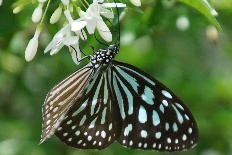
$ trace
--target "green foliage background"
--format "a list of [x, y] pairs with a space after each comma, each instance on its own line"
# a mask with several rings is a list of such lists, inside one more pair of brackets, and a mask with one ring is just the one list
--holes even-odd
[[[151, 0], [143, 3], [142, 9], [144, 13], [139, 13], [131, 9], [127, 10], [126, 14], [121, 23], [121, 46], [120, 53], [115, 59], [132, 64], [142, 69], [156, 78], [167, 86], [183, 99], [195, 117], [199, 127], [199, 142], [196, 147], [188, 151], [174, 154], [187, 155], [211, 155], [232, 154], [232, 31], [231, 27], [232, 19], [232, 5], [230, 0], [210, 0], [220, 16], [216, 17], [223, 30], [219, 35], [217, 39], [213, 41], [206, 37], [206, 29], [211, 23], [201, 14], [192, 8], [181, 3], [172, 4], [172, 2], [166, 1]], [[31, 15], [36, 5], [27, 8], [15, 16], [12, 12], [11, 1], [3, 0], [3, 6], [0, 7], [0, 155], [46, 155], [52, 154], [61, 155], [65, 154], [70, 155], [90, 155], [94, 154], [111, 155], [153, 155], [166, 154], [153, 151], [144, 151], [127, 149], [115, 143], [108, 148], [102, 151], [74, 149], [65, 145], [54, 136], [41, 145], [38, 145], [40, 139], [42, 119], [42, 115], [41, 108], [47, 93], [54, 85], [81, 66], [85, 65], [89, 61], [83, 61], [80, 66], [76, 66], [72, 61], [67, 48], [63, 48], [58, 54], [52, 57], [48, 54], [44, 55], [43, 51], [58, 29], [63, 23], [62, 19], [58, 25], [44, 25], [44, 29], [40, 38], [40, 44], [38, 52], [35, 58], [29, 63], [24, 60], [24, 52], [27, 44], [34, 34], [35, 26], [31, 21]], [[176, 28], [176, 20], [180, 15], [184, 15], [189, 18], [190, 26], [188, 30], [182, 31]], [[88, 40], [96, 49], [105, 48], [92, 37]], [[83, 51], [87, 54], [91, 54], [91, 48], [85, 43], [82, 47]], [[55, 10], [58, 4], [51, 5], [49, 15]], [[45, 22], [48, 23], [49, 19], [48, 17]]]

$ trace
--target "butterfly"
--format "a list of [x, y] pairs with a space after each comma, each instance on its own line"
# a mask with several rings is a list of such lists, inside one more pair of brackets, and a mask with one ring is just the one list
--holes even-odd
[[115, 44], [105, 49], [98, 50], [89, 57], [90, 63], [75, 72], [53, 87], [47, 95], [43, 107], [43, 126], [40, 144], [54, 134], [62, 141], [66, 144], [73, 147], [83, 149], [103, 149], [109, 146], [115, 141], [128, 148], [150, 150], [165, 151], [169, 152], [185, 150], [194, 147], [198, 140], [198, 128], [195, 119], [185, 104], [169, 89], [157, 80], [148, 74], [132, 65], [114, 60], [119, 51], [119, 45]]

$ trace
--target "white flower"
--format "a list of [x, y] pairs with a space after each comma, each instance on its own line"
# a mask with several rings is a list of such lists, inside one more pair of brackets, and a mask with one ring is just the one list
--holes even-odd
[[141, 1], [139, 0], [130, 0], [132, 4], [138, 7], [141, 6]]
[[40, 29], [36, 29], [34, 36], [29, 42], [25, 52], [25, 57], [26, 61], [31, 61], [34, 57], [37, 51], [38, 47], [38, 38], [41, 31]]
[[62, 12], [62, 8], [60, 7], [58, 7], [54, 12], [51, 17], [50, 19], [50, 23], [53, 24], [57, 22], [58, 21], [60, 17]]
[[98, 29], [99, 33], [104, 40], [109, 42], [112, 41], [112, 35], [109, 29], [105, 23], [100, 15], [102, 15], [108, 18], [113, 18], [114, 16], [113, 12], [110, 12], [112, 11], [106, 9], [100, 4], [98, 4], [104, 2], [102, 1], [93, 0], [93, 3], [89, 5], [89, 8], [85, 11], [87, 12], [81, 11], [80, 10], [79, 14], [81, 17], [81, 19], [79, 19], [73, 22], [72, 24], [79, 25], [82, 20], [83, 22], [83, 20], [87, 22], [86, 27], [89, 34], [93, 34], [94, 33], [96, 28]]
[[[69, 11], [65, 9], [64, 13], [69, 21], [69, 24], [68, 24], [61, 29], [61, 30], [56, 33], [52, 40], [45, 49], [44, 53], [45, 52], [46, 54], [49, 50], [50, 51], [50, 55], [53, 55], [57, 53], [64, 45], [69, 46], [71, 54], [73, 59], [76, 64], [78, 64], [80, 63], [76, 60], [80, 60], [80, 55], [78, 40], [79, 42], [79, 37], [81, 37], [82, 36], [81, 29], [83, 29], [86, 24], [86, 22], [85, 21], [81, 22], [83, 24], [77, 25], [72, 25], [73, 21]], [[71, 28], [73, 28], [74, 29], [77, 36], [71, 36]], [[75, 50], [71, 49], [70, 46], [72, 46]], [[86, 36], [83, 30], [84, 37], [85, 36], [86, 38]], [[85, 37], [84, 39], [86, 39]], [[75, 51], [76, 49], [76, 52]]]
[[64, 45], [68, 46], [73, 45], [77, 43], [78, 43], [79, 38], [76, 36], [71, 36], [71, 32], [70, 31], [71, 27], [70, 24], [67, 24], [66, 26], [61, 29], [61, 30], [56, 33], [52, 40], [45, 49], [44, 53], [45, 52], [46, 54], [49, 50], [50, 51], [50, 55], [53, 55], [57, 53]]
[[42, 16], [42, 14], [43, 10], [42, 12], [43, 3], [39, 3], [38, 7], [35, 9], [32, 15], [32, 21], [35, 23], [39, 22]]
[[3, 1], [1, 0], [0, 1], [0, 6], [1, 6]]

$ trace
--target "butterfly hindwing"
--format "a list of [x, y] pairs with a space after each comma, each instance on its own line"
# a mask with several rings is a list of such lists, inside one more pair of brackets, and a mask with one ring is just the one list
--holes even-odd
[[65, 117], [55, 134], [59, 138], [65, 143], [76, 148], [87, 149], [101, 149], [105, 148], [114, 142], [119, 136], [117, 129], [119, 128], [120, 124], [116, 118], [120, 118], [117, 111], [117, 107], [114, 107], [115, 103], [113, 99], [112, 94], [109, 90], [110, 90], [110, 85], [109, 81], [111, 77], [107, 72], [103, 72], [99, 71], [96, 76], [88, 85], [88, 86], [82, 97], [78, 99], [70, 110], [67, 114], [66, 119]]
[[187, 149], [195, 145], [198, 139], [197, 125], [191, 113], [179, 98], [166, 87], [158, 81], [149, 75], [137, 68], [131, 65], [115, 61], [112, 64], [113, 82], [112, 81], [114, 95], [120, 108], [120, 112], [122, 119], [122, 129], [120, 138], [118, 141], [123, 145], [131, 148], [144, 149], [152, 149], [162, 151], [178, 151]]

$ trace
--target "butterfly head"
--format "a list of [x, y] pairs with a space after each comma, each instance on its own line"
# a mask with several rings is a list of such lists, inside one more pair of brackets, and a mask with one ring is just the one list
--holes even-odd
[[90, 60], [92, 64], [95, 67], [93, 68], [98, 68], [100, 64], [106, 66], [104, 65], [109, 65], [114, 58], [116, 54], [117, 54], [119, 50], [118, 45], [113, 44], [115, 45], [111, 45], [106, 49], [100, 49], [93, 54], [90, 58]]

